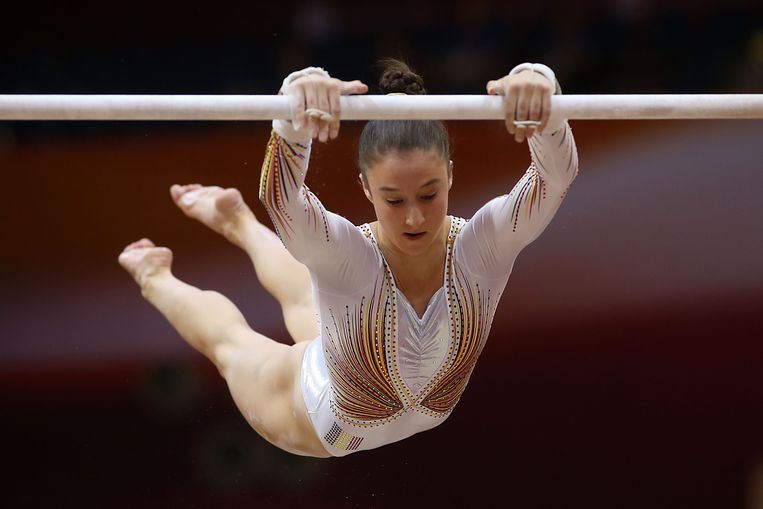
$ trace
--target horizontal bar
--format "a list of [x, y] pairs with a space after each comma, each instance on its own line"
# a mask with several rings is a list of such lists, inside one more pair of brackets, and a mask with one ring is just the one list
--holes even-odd
[[[265, 120], [290, 117], [290, 97], [271, 95], [0, 95], [0, 120]], [[763, 94], [634, 94], [630, 95], [566, 95], [552, 97], [552, 110], [554, 118], [579, 119], [729, 119], [734, 118], [763, 119]], [[346, 120], [401, 119], [482, 120], [503, 118], [501, 97], [486, 95], [422, 95], [408, 96], [367, 95], [342, 97], [342, 118]]]

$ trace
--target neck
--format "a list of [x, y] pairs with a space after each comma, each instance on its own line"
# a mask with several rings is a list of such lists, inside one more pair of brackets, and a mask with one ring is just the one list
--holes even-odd
[[450, 229], [450, 217], [445, 217], [440, 233], [439, 238], [420, 254], [409, 254], [402, 251], [386, 239], [383, 229], [380, 228], [378, 223], [373, 223], [372, 228], [380, 248], [387, 262], [393, 271], [398, 281], [404, 276], [406, 280], [430, 280], [433, 274], [441, 274], [444, 266], [447, 237]]

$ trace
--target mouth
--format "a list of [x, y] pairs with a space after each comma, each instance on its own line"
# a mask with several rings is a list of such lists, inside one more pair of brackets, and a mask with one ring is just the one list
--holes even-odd
[[427, 233], [425, 232], [421, 232], [415, 233], [405, 232], [404, 234], [405, 238], [413, 240], [418, 239], [422, 237]]

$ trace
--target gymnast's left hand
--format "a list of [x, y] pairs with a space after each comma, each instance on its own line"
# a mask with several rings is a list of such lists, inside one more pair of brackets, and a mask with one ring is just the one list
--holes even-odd
[[544, 75], [530, 70], [525, 70], [515, 74], [505, 76], [497, 80], [492, 80], [487, 83], [486, 87], [488, 94], [504, 96], [505, 122], [508, 132], [514, 136], [516, 142], [520, 143], [530, 138], [537, 132], [543, 132], [547, 125], [551, 114], [551, 98], [555, 90], [555, 84], [550, 82]]
[[315, 74], [308, 74], [293, 81], [288, 88], [288, 94], [294, 96], [296, 107], [293, 113], [293, 123], [297, 126], [304, 126], [308, 127], [312, 138], [325, 142], [338, 136], [341, 113], [340, 99], [341, 95], [362, 94], [368, 92], [368, 86], [358, 80], [345, 81]]

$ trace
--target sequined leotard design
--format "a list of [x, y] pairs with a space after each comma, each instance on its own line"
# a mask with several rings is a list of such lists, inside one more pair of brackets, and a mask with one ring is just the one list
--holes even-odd
[[423, 316], [419, 317], [400, 290], [368, 224], [357, 227], [344, 218], [327, 210], [304, 183], [310, 152], [310, 135], [294, 130], [288, 122], [276, 120], [270, 139], [260, 181], [260, 196], [282, 241], [291, 254], [310, 269], [321, 334], [308, 346], [302, 363], [301, 386], [310, 418], [327, 451], [335, 456], [378, 447], [439, 425], [450, 415], [462, 394], [487, 339], [495, 310], [519, 252], [542, 232], [555, 213], [577, 173], [577, 155], [572, 133], [567, 123], [553, 134], [535, 135], [529, 142], [532, 164], [510, 193], [496, 198], [479, 209], [469, 221], [451, 216], [442, 286], [431, 299]]

